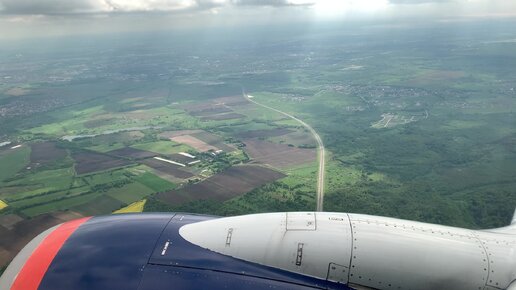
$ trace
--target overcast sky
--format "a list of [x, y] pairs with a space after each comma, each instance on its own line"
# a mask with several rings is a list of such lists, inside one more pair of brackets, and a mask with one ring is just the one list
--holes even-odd
[[516, 17], [516, 0], [0, 0], [0, 38], [18, 38], [53, 35], [81, 34], [174, 29], [182, 29], [191, 27], [234, 26], [258, 24], [271, 24], [296, 21], [317, 22], [329, 20], [335, 21], [354, 21], [358, 20], [398, 22], [402, 19], [435, 20], [462, 20], [466, 19]]

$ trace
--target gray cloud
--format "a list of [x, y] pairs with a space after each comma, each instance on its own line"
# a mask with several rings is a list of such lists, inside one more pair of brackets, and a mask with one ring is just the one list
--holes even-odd
[[[322, 11], [328, 15], [333, 5], [337, 6], [343, 4], [351, 11], [360, 8], [363, 1], [366, 8], [367, 1], [376, 2], [371, 0], [245, 0], [0, 0], [0, 17], [23, 16], [70, 15], [81, 14], [99, 16], [103, 16], [127, 14], [159, 12], [163, 14], [174, 13], [191, 14], [197, 12], [203, 12], [238, 15], [244, 10], [248, 11], [256, 10], [253, 15], [259, 15], [265, 10], [253, 9], [242, 9], [236, 12], [237, 7], [282, 7], [313, 6], [314, 9], [304, 9], [304, 11], [294, 9], [290, 10], [299, 14], [311, 11], [316, 14]], [[428, 16], [442, 14], [476, 14], [483, 15], [487, 13], [516, 13], [516, 2], [505, 0], [384, 0], [392, 5], [383, 7], [383, 12], [393, 14]], [[434, 4], [429, 11], [426, 6], [417, 4]], [[336, 14], [340, 11], [335, 9]], [[450, 5], [440, 5], [446, 3]]]
[[314, 5], [316, 1], [300, 1], [278, 0], [233, 0], [230, 2], [234, 5], [253, 6], [279, 6], [277, 7], [286, 6], [307, 6]]
[[452, 0], [389, 0], [389, 3], [394, 4], [420, 4], [439, 3], [446, 3], [455, 2]]
[[0, 8], [2, 12], [10, 14], [45, 14], [68, 13], [81, 13], [85, 12], [98, 11], [101, 1], [93, 0], [40, 0], [36, 1], [24, 0], [0, 0]]
[[203, 10], [227, 6], [271, 6], [275, 7], [290, 6], [309, 5], [313, 4], [315, 0], [0, 0], [0, 13], [7, 14], [43, 15], [60, 14], [90, 13], [129, 12], [143, 12], [150, 11], [165, 12]]

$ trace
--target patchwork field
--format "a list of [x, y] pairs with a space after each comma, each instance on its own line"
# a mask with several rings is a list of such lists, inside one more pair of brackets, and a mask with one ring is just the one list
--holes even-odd
[[197, 200], [211, 200], [222, 201], [230, 199], [250, 191], [255, 188], [267, 183], [277, 180], [285, 176], [283, 173], [265, 167], [254, 165], [243, 165], [241, 166], [234, 166], [199, 183], [187, 186], [181, 189], [164, 193], [158, 194], [157, 197], [164, 202], [176, 206], [180, 204]]
[[192, 116], [199, 117], [205, 117], [213, 115], [226, 113], [231, 112], [232, 112], [232, 110], [225, 106], [221, 105], [209, 105], [207, 106], [189, 106], [189, 108], [191, 108], [189, 112]]
[[209, 101], [198, 103], [193, 103], [187, 104], [182, 106], [182, 109], [186, 110], [189, 114], [195, 114], [201, 112], [211, 112], [215, 111], [215, 113], [230, 112], [232, 106], [248, 105], [249, 101], [244, 98], [240, 95], [230, 96], [213, 98]]
[[66, 150], [61, 148], [58, 148], [55, 143], [51, 142], [43, 142], [31, 144], [31, 153], [30, 158], [31, 166], [39, 166], [39, 165], [43, 166], [55, 163], [57, 161], [66, 157], [68, 154]]
[[127, 160], [114, 158], [107, 155], [90, 152], [86, 151], [76, 152], [72, 154], [72, 158], [76, 161], [75, 170], [79, 175], [92, 173], [94, 172], [121, 167], [127, 166], [133, 163]]
[[82, 217], [80, 214], [69, 211], [67, 212], [57, 212], [50, 214], [43, 215], [30, 219], [24, 219], [16, 215], [0, 216], [0, 265], [6, 265], [29, 241], [42, 232], [51, 227], [64, 222]]
[[191, 134], [203, 132], [203, 130], [178, 130], [176, 131], [168, 131], [162, 132], [159, 134], [158, 135], [160, 138], [169, 139], [180, 136], [187, 135], [191, 135]]
[[209, 132], [203, 131], [204, 132], [200, 132], [192, 134], [190, 135], [214, 147], [218, 150], [222, 150], [226, 152], [231, 152], [235, 150], [235, 148], [225, 143], [223, 139], [219, 136]]
[[223, 113], [225, 114], [220, 114], [205, 116], [201, 118], [201, 120], [206, 122], [209, 121], [218, 121], [227, 120], [240, 119], [245, 117], [246, 116], [238, 113]]
[[304, 149], [291, 146], [284, 144], [278, 144], [266, 141], [263, 141], [255, 139], [247, 139], [242, 141], [246, 146], [243, 148], [250, 157], [257, 162], [269, 165], [278, 168], [286, 168], [298, 166], [307, 163], [312, 162], [316, 160], [316, 149]]
[[107, 195], [103, 195], [95, 198], [88, 202], [72, 208], [72, 210], [81, 214], [85, 216], [89, 216], [102, 215], [109, 213], [116, 209], [123, 207], [126, 203], [123, 202], [117, 199]]
[[178, 153], [179, 154], [175, 154], [171, 155], [168, 157], [169, 159], [182, 164], [187, 164], [196, 160], [196, 157], [190, 157], [195, 155], [193, 155], [189, 156]]
[[236, 95], [234, 96], [228, 96], [215, 98], [211, 101], [216, 104], [221, 104], [232, 107], [237, 106], [248, 105], [250, 104], [248, 100], [244, 98], [240, 95]]
[[234, 111], [232, 107], [244, 106], [250, 103], [241, 96], [233, 96], [231, 97], [222, 97], [213, 99], [207, 102], [192, 104], [187, 104], [180, 107], [193, 117], [199, 118], [202, 122], [219, 121], [225, 121], [229, 120], [242, 119], [247, 117], [246, 115]]
[[123, 148], [129, 144], [138, 142], [145, 136], [143, 132], [139, 131], [130, 131], [126, 132], [121, 132], [117, 133], [100, 135], [92, 138], [87, 138], [80, 140], [74, 141], [74, 143], [78, 144], [82, 147], [91, 150], [99, 152], [105, 152]]
[[182, 167], [169, 163], [158, 160], [151, 158], [153, 159], [147, 159], [142, 161], [143, 164], [160, 172], [174, 177], [180, 179], [186, 179], [194, 176], [193, 174], [189, 172], [182, 169], [181, 170]]
[[162, 192], [174, 189], [178, 186], [177, 185], [166, 180], [146, 171], [142, 172], [144, 173], [139, 172], [137, 175], [132, 177], [133, 180], [142, 184], [151, 189], [155, 192]]
[[169, 139], [175, 142], [185, 144], [193, 148], [198, 151], [203, 152], [209, 151], [211, 150], [215, 151], [219, 149], [218, 148], [207, 143], [191, 135], [183, 135], [175, 137]]
[[276, 143], [291, 145], [302, 148], [316, 148], [317, 144], [314, 138], [308, 132], [302, 131], [297, 131], [276, 137], [271, 137], [266, 140]]
[[16, 149], [4, 149], [0, 150], [0, 183], [5, 180], [14, 176], [21, 170], [26, 167], [29, 163], [30, 157], [30, 147], [26, 146], [21, 147]]
[[206, 102], [204, 103], [191, 103], [184, 105], [180, 107], [185, 110], [187, 112], [192, 115], [201, 115], [217, 113], [222, 112], [229, 112], [232, 110], [221, 104], [217, 104], [213, 102]]
[[125, 158], [138, 159], [142, 159], [151, 158], [157, 156], [158, 154], [149, 151], [141, 150], [129, 147], [124, 147], [126, 148], [123, 148], [107, 152], [107, 154], [111, 155]]
[[12, 230], [16, 224], [24, 220], [23, 218], [18, 215], [14, 214], [8, 214], [6, 215], [0, 216], [0, 226], [1, 226], [9, 230]]
[[159, 154], [167, 155], [172, 154], [194, 150], [191, 146], [186, 146], [189, 144], [180, 144], [177, 142], [166, 141], [160, 140], [161, 141], [146, 142], [133, 145], [132, 148], [147, 151], [153, 152]]
[[261, 138], [276, 137], [285, 135], [296, 131], [293, 130], [284, 128], [278, 128], [276, 129], [268, 129], [254, 130], [241, 132], [235, 135], [237, 137], [245, 139], [256, 138]]

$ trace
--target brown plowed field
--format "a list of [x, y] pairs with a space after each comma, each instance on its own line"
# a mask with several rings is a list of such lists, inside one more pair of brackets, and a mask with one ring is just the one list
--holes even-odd
[[0, 225], [0, 268], [1, 268], [11, 261], [18, 252], [31, 240], [39, 234], [51, 227], [64, 222], [82, 217], [80, 214], [72, 212], [57, 212], [52, 214], [44, 214], [28, 220], [23, 220], [16, 223], [16, 226], [10, 229]]
[[181, 155], [182, 154], [172, 154], [174, 155], [170, 155], [168, 159], [170, 159], [170, 160], [184, 164], [188, 164], [190, 162], [196, 161], [196, 159]]
[[167, 131], [159, 134], [159, 137], [169, 139], [180, 136], [193, 134], [195, 133], [204, 132], [201, 130], [180, 130], [176, 131]]
[[217, 104], [223, 104], [228, 106], [245, 105], [249, 104], [250, 102], [246, 99], [240, 95], [236, 96], [220, 97], [219, 98], [213, 99], [213, 102]]
[[162, 161], [154, 159], [150, 158], [152, 159], [147, 159], [142, 161], [142, 163], [162, 173], [181, 179], [186, 179], [194, 176], [193, 174], [187, 171], [180, 169], [182, 167]]
[[125, 148], [118, 149], [116, 150], [110, 151], [106, 154], [122, 157], [136, 159], [142, 159], [154, 157], [158, 155], [158, 154], [151, 152], [143, 150], [141, 150], [129, 147], [125, 147]]
[[199, 103], [187, 104], [180, 107], [190, 114], [192, 114], [196, 112], [215, 110], [223, 106], [219, 104], [220, 105], [210, 102], [202, 102], [204, 103]]
[[25, 220], [21, 217], [15, 214], [8, 214], [6, 215], [0, 216], [0, 226], [4, 227], [10, 230], [12, 230], [17, 223], [22, 221]]
[[306, 163], [316, 161], [316, 149], [303, 149], [282, 144], [278, 144], [266, 141], [263, 141], [255, 139], [247, 139], [242, 142], [247, 146], [243, 148], [251, 158], [261, 163], [269, 165], [278, 168], [287, 168], [297, 166]]
[[185, 144], [193, 148], [198, 151], [203, 152], [205, 152], [211, 150], [218, 150], [218, 148], [210, 145], [203, 141], [191, 135], [181, 135], [183, 136], [179, 136], [171, 138], [170, 139], [170, 140], [178, 143]]
[[53, 163], [57, 160], [64, 159], [67, 155], [67, 151], [64, 149], [56, 147], [56, 144], [52, 142], [44, 142], [40, 143], [31, 144], [31, 153], [30, 158], [32, 166], [39, 165], [44, 165]]
[[119, 159], [106, 155], [85, 151], [81, 152], [73, 153], [72, 156], [75, 161], [76, 161], [75, 170], [79, 175], [120, 167], [127, 166], [133, 163], [127, 160]]
[[207, 199], [222, 201], [230, 199], [250, 191], [260, 186], [286, 176], [282, 173], [262, 166], [252, 165], [245, 165], [243, 166], [234, 166], [221, 173], [219, 173], [199, 183], [191, 185], [181, 189], [159, 194], [158, 198], [167, 203], [174, 205], [179, 205], [191, 201]]
[[236, 149], [226, 144], [223, 139], [219, 136], [208, 132], [203, 131], [198, 133], [192, 134], [192, 136], [210, 145], [227, 152], [231, 152], [235, 150]]

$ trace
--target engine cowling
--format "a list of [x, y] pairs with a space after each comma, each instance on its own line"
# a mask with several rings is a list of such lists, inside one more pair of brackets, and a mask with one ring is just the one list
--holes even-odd
[[311, 212], [259, 214], [224, 218], [184, 214], [124, 214], [80, 219], [57, 226], [42, 233], [23, 249], [0, 278], [0, 289], [20, 290], [80, 290], [84, 289], [137, 290], [192, 289], [431, 289], [469, 290], [474, 289], [513, 289], [516, 276], [516, 235], [512, 230], [502, 229], [487, 231], [476, 231], [367, 215]]

